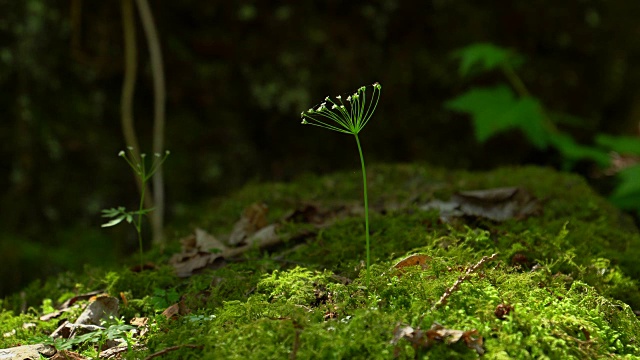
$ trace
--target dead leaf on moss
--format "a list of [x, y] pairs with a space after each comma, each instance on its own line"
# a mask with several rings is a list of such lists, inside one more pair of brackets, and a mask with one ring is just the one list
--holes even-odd
[[130, 324], [134, 326], [140, 327], [143, 326], [147, 326], [149, 321], [149, 318], [145, 317], [135, 317], [130, 320]]
[[462, 340], [466, 346], [476, 351], [479, 355], [483, 355], [485, 351], [483, 347], [483, 337], [479, 336], [476, 329], [465, 331], [448, 329], [439, 324], [435, 323], [426, 332], [418, 327], [414, 328], [408, 325], [397, 324], [394, 330], [394, 336], [390, 344], [395, 345], [402, 339], [406, 339], [411, 343], [414, 349], [428, 348], [437, 343], [443, 343], [448, 345], [456, 343]]
[[222, 256], [229, 249], [223, 243], [202, 229], [196, 228], [193, 234], [183, 238], [180, 241], [182, 245], [182, 252], [174, 255], [170, 258], [169, 263], [175, 268], [176, 272], [179, 277], [187, 277], [193, 274], [197, 270], [206, 268], [212, 266], [218, 260], [222, 260]]
[[355, 203], [341, 204], [330, 207], [324, 207], [311, 203], [306, 203], [301, 205], [294, 210], [285, 215], [281, 221], [299, 223], [307, 223], [313, 225], [317, 228], [324, 228], [329, 226], [335, 222], [336, 220], [350, 216], [361, 216], [363, 213], [363, 209], [361, 204]]
[[423, 270], [428, 268], [427, 262], [432, 259], [430, 256], [423, 254], [412, 254], [403, 259], [394, 265], [393, 268], [398, 269], [402, 269], [406, 267], [413, 266], [420, 266]]
[[390, 269], [395, 276], [400, 277], [405, 273], [408, 267], [415, 266], [420, 266], [422, 270], [426, 270], [429, 266], [428, 263], [431, 259], [431, 257], [427, 255], [423, 254], [413, 254], [406, 257], [395, 264]]
[[131, 350], [140, 351], [146, 350], [146, 346], [137, 343], [130, 346], [126, 343], [104, 350], [99, 353], [99, 359], [119, 359], [121, 358], [120, 354]]
[[175, 303], [164, 310], [162, 313], [167, 319], [169, 319], [179, 314], [180, 307], [178, 303]]
[[3, 349], [0, 349], [0, 359], [17, 359], [34, 360], [41, 359], [44, 355], [44, 357], [48, 358], [55, 355], [56, 351], [55, 347], [49, 345], [39, 344], [33, 345], [27, 345]]
[[49, 358], [49, 360], [83, 360], [90, 359], [78, 353], [72, 351], [66, 350], [61, 350], [56, 353], [53, 357]]
[[100, 325], [102, 320], [106, 320], [111, 316], [117, 319], [118, 315], [119, 300], [117, 298], [109, 296], [98, 296], [90, 303], [87, 306], [83, 312], [75, 322], [76, 325], [80, 324], [87, 325]]
[[[190, 236], [181, 240], [183, 246], [182, 252], [178, 254], [174, 254], [169, 260], [169, 264], [175, 268], [176, 272], [179, 277], [187, 277], [206, 268], [217, 268], [225, 264], [224, 259], [238, 256], [255, 247], [260, 248], [266, 248], [278, 244], [283, 240], [277, 233], [278, 224], [270, 224], [260, 229], [244, 240], [247, 244], [239, 247], [229, 247], [222, 244], [222, 249], [218, 247], [221, 243], [217, 241], [214, 237], [201, 230], [197, 229], [195, 237]], [[215, 249], [220, 249], [216, 254], [203, 249], [215, 244]], [[197, 239], [203, 240], [199, 243]]]
[[244, 209], [244, 210], [240, 219], [235, 225], [229, 237], [228, 244], [231, 245], [238, 245], [244, 242], [250, 236], [267, 225], [267, 220], [268, 206], [263, 203], [254, 203]]
[[516, 187], [506, 187], [504, 188], [496, 188], [483, 190], [463, 191], [454, 194], [450, 201], [433, 200], [421, 206], [421, 210], [439, 209], [442, 221], [449, 222], [453, 217], [469, 216], [488, 219], [499, 222], [514, 218], [521, 219], [534, 215], [539, 215], [542, 211], [542, 206], [539, 200], [522, 188]]
[[93, 291], [78, 295], [75, 296], [69, 299], [64, 302], [58, 307], [56, 311], [41, 316], [40, 319], [42, 321], [47, 321], [51, 319], [56, 318], [63, 314], [63, 313], [68, 311], [77, 301], [86, 300], [91, 298], [104, 292], [104, 290], [96, 290], [98, 291]]

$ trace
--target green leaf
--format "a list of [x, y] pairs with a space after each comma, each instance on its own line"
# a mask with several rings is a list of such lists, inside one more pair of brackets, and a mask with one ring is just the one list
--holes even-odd
[[507, 86], [501, 85], [493, 88], [475, 88], [445, 103], [445, 107], [457, 111], [469, 113], [473, 119], [476, 139], [481, 142], [500, 132], [514, 128], [520, 129], [533, 145], [543, 150], [548, 144], [548, 134], [544, 126], [544, 119], [539, 102], [531, 97], [517, 98]]
[[124, 214], [117, 217], [106, 223], [101, 225], [101, 227], [109, 227], [117, 225], [125, 219], [126, 215], [125, 216]]
[[572, 137], [566, 134], [557, 132], [557, 133], [550, 134], [549, 141], [562, 155], [566, 160], [573, 161], [584, 159], [588, 159], [596, 162], [599, 166], [604, 167], [608, 166], [610, 163], [610, 157], [606, 152], [594, 147], [586, 146], [576, 143]]
[[614, 204], [623, 209], [640, 209], [640, 165], [636, 165], [627, 168], [618, 173], [620, 181], [619, 185], [614, 190], [610, 197], [610, 199]]
[[460, 59], [459, 74], [464, 77], [474, 72], [487, 72], [500, 67], [507, 66], [517, 67], [523, 62], [523, 58], [512, 51], [489, 43], [475, 43], [454, 52], [453, 56]]
[[640, 138], [636, 137], [626, 136], [614, 136], [603, 134], [598, 134], [595, 139], [596, 144], [615, 152], [622, 154], [633, 155], [640, 155]]
[[119, 207], [116, 209], [117, 208], [106, 209], [102, 210], [102, 217], [114, 217], [124, 213], [125, 208], [123, 207]]

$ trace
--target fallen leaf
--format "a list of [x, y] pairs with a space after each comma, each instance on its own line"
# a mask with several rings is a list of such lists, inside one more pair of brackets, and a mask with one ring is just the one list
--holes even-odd
[[228, 244], [231, 245], [238, 245], [242, 243], [250, 236], [268, 224], [267, 221], [266, 216], [268, 212], [268, 206], [263, 203], [253, 203], [243, 211], [243, 213], [239, 221], [235, 225], [229, 237]]
[[199, 228], [195, 228], [195, 247], [198, 251], [209, 252], [224, 252], [227, 248], [225, 244], [214, 237], [214, 236]]
[[421, 206], [420, 209], [424, 210], [439, 209], [441, 220], [448, 222], [454, 217], [469, 216], [488, 219], [499, 222], [514, 218], [521, 219], [534, 215], [540, 214], [542, 210], [542, 206], [539, 200], [522, 188], [514, 187], [506, 187], [483, 190], [463, 191], [454, 194], [450, 201], [433, 200]]
[[169, 259], [169, 264], [173, 266], [176, 271], [177, 276], [182, 277], [186, 277], [191, 276], [194, 272], [204, 268], [213, 267], [217, 260], [219, 265], [223, 264], [222, 260], [223, 254], [227, 252], [228, 247], [211, 235], [202, 229], [196, 228], [194, 233], [181, 239], [182, 248], [182, 252], [174, 255]]
[[448, 329], [439, 324], [433, 323], [429, 330], [423, 331], [419, 327], [415, 328], [408, 325], [397, 324], [394, 330], [394, 335], [391, 344], [396, 345], [401, 339], [405, 339], [410, 342], [415, 349], [424, 348], [428, 348], [439, 342], [449, 345], [459, 342], [462, 338], [466, 346], [476, 351], [479, 355], [483, 355], [485, 351], [483, 347], [483, 337], [479, 336], [476, 329], [465, 331]]
[[428, 268], [427, 261], [431, 260], [430, 256], [422, 254], [412, 254], [405, 258], [400, 261], [393, 266], [393, 268], [400, 269], [411, 266], [420, 266], [423, 270]]
[[141, 326], [145, 326], [148, 324], [149, 320], [147, 317], [135, 317], [131, 319], [130, 322], [131, 325], [140, 327]]
[[104, 290], [98, 290], [96, 291], [89, 292], [75, 296], [67, 300], [60, 305], [56, 311], [43, 315], [39, 319], [42, 321], [47, 321], [51, 319], [56, 318], [68, 311], [71, 307], [73, 305], [78, 301], [90, 299], [92, 297], [99, 294], [104, 293]]
[[71, 351], [66, 350], [63, 350], [59, 351], [52, 357], [48, 360], [83, 360], [90, 359], [78, 353]]
[[38, 344], [34, 345], [27, 345], [3, 349], [0, 349], [0, 359], [9, 359], [32, 360], [37, 360], [43, 357], [49, 358], [56, 354], [56, 348], [50, 345]]
[[168, 319], [169, 319], [179, 314], [180, 307], [178, 303], [176, 303], [170, 306], [162, 312], [162, 316], [163, 315]]
[[89, 303], [85, 309], [75, 322], [76, 325], [80, 324], [85, 325], [100, 325], [102, 321], [107, 319], [112, 316], [117, 319], [118, 315], [119, 299], [109, 296], [100, 296], [95, 298], [95, 300]]

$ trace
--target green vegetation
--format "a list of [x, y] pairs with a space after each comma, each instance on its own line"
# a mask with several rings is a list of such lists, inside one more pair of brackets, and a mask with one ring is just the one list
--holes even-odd
[[[636, 137], [597, 134], [592, 145], [580, 144], [567, 132], [561, 130], [559, 125], [569, 124], [575, 126], [585, 122], [580, 119], [566, 114], [548, 112], [537, 98], [533, 96], [515, 70], [524, 63], [523, 57], [511, 50], [484, 43], [476, 43], [454, 52], [454, 57], [460, 60], [459, 75], [468, 78], [496, 70], [500, 71], [508, 83], [487, 87], [474, 87], [463, 94], [446, 102], [445, 106], [449, 109], [470, 114], [474, 123], [476, 141], [482, 142], [499, 133], [514, 129], [520, 130], [533, 146], [541, 150], [553, 148], [561, 155], [566, 169], [571, 168], [578, 160], [590, 160], [602, 168], [611, 167], [612, 161], [610, 151], [625, 156], [640, 156], [640, 138]], [[612, 192], [610, 200], [622, 209], [635, 211], [640, 215], [640, 164], [636, 162], [612, 170], [619, 174], [617, 187]]]
[[118, 224], [125, 220], [130, 223], [135, 227], [137, 233], [139, 246], [140, 258], [140, 269], [143, 265], [142, 221], [142, 216], [154, 210], [153, 208], [144, 208], [145, 200], [145, 193], [149, 181], [161, 166], [169, 155], [169, 151], [165, 152], [164, 156], [160, 154], [155, 154], [149, 170], [145, 164], [146, 154], [142, 153], [138, 158], [133, 148], [129, 147], [129, 154], [128, 155], [122, 150], [118, 155], [124, 159], [130, 167], [139, 181], [140, 187], [140, 198], [138, 211], [128, 211], [123, 207], [107, 209], [103, 210], [103, 217], [112, 219], [101, 226], [104, 227], [110, 227]]
[[[347, 96], [346, 101], [349, 106], [348, 111], [340, 95], [336, 96], [337, 103], [328, 96], [325, 99], [316, 109], [312, 108], [306, 111], [301, 113], [302, 120], [302, 124], [310, 124], [331, 130], [348, 134], [354, 135], [357, 144], [362, 170], [364, 200], [365, 222], [366, 254], [367, 284], [369, 287], [370, 251], [369, 214], [367, 187], [367, 179], [364, 158], [358, 135], [370, 119], [375, 111], [380, 97], [381, 85], [377, 82], [372, 85], [373, 93], [371, 101], [366, 109], [366, 86], [362, 86], [354, 93]], [[337, 124], [337, 126], [326, 122], [323, 117]], [[330, 108], [326, 106], [327, 101], [332, 104]]]
[[[0, 339], [0, 348], [39, 342], [56, 327], [56, 320], [40, 321], [41, 307], [50, 309], [77, 293], [98, 288], [121, 299], [120, 316], [128, 322], [117, 320], [85, 339], [56, 343], [94, 357], [96, 345], [112, 337], [145, 344], [147, 349], [132, 348], [123, 357], [134, 360], [175, 346], [162, 358], [245, 359], [320, 358], [389, 359], [393, 358], [448, 359], [478, 358], [481, 351], [488, 359], [550, 358], [575, 359], [607, 357], [628, 358], [640, 357], [640, 323], [632, 310], [640, 308], [640, 295], [638, 291], [640, 235], [632, 222], [594, 192], [578, 176], [535, 167], [505, 168], [485, 173], [452, 172], [418, 165], [370, 166], [368, 184], [373, 199], [371, 269], [366, 272], [359, 247], [353, 243], [360, 232], [358, 187], [350, 171], [322, 177], [306, 176], [291, 184], [271, 183], [250, 185], [229, 197], [198, 209], [190, 220], [215, 235], [229, 232], [243, 208], [259, 199], [269, 204], [268, 222], [276, 222], [292, 210], [311, 205], [336, 216], [332, 222], [316, 227], [302, 219], [290, 218], [278, 227], [283, 244], [264, 253], [255, 248], [218, 269], [208, 270], [185, 279], [176, 278], [171, 267], [159, 265], [155, 270], [136, 272], [125, 269], [115, 272], [88, 268], [84, 275], [57, 277], [25, 289], [26, 298], [17, 294], [3, 300], [0, 316], [0, 333], [13, 333]], [[446, 200], [457, 191], [518, 185], [543, 202], [542, 214], [499, 222], [465, 216], [443, 224], [437, 210], [424, 210], [423, 205], [434, 199]], [[429, 342], [400, 329], [438, 331], [438, 325], [458, 336]], [[129, 335], [131, 317], [149, 317], [148, 333], [141, 339]], [[472, 272], [440, 306], [434, 305], [473, 266], [492, 253], [499, 255]], [[410, 253], [428, 256], [423, 266], [393, 267]], [[168, 319], [162, 312], [176, 302], [182, 310]], [[165, 263], [168, 255], [157, 255], [156, 264]], [[80, 309], [74, 309], [66, 318], [74, 319]], [[334, 215], [349, 208], [347, 217]], [[302, 229], [307, 236], [292, 236]], [[23, 323], [35, 323], [36, 327], [23, 327]], [[363, 287], [370, 272], [370, 286]], [[181, 228], [178, 233], [190, 232], [190, 228]], [[26, 304], [27, 312], [18, 312]]]

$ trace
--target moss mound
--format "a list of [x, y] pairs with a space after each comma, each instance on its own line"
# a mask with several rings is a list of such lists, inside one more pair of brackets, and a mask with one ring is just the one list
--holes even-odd
[[[524, 359], [529, 358], [576, 359], [606, 357], [640, 357], [640, 323], [631, 309], [640, 309], [639, 274], [640, 237], [633, 223], [590, 189], [582, 178], [537, 167], [506, 168], [484, 173], [451, 172], [418, 165], [382, 165], [369, 169], [369, 187], [371, 203], [372, 274], [370, 288], [364, 288], [364, 240], [359, 175], [349, 172], [320, 177], [308, 176], [290, 184], [253, 184], [230, 196], [192, 211], [189, 222], [214, 234], [229, 233], [243, 209], [254, 202], [265, 202], [269, 207], [268, 221], [279, 221], [280, 244], [267, 250], [254, 249], [219, 268], [207, 270], [181, 280], [167, 267], [136, 273], [125, 270], [108, 272], [96, 270], [75, 280], [85, 288], [104, 287], [112, 295], [127, 299], [120, 311], [126, 322], [133, 316], [150, 318], [149, 333], [139, 340], [147, 349], [126, 351], [122, 356], [133, 360], [176, 345], [163, 358], [246, 359], [320, 358], [353, 359], [419, 358], [424, 359], [467, 358]], [[500, 222], [467, 215], [443, 223], [438, 210], [426, 210], [424, 205], [436, 199], [445, 201], [458, 191], [516, 186], [537, 197], [543, 212]], [[3, 301], [2, 333], [16, 331], [0, 340], [1, 347], [40, 341], [53, 325], [37, 319], [44, 298], [57, 304], [74, 292], [67, 281], [51, 278], [45, 286], [30, 286], [27, 297], [10, 297]], [[314, 209], [317, 222], [301, 220], [285, 214], [299, 208]], [[160, 313], [176, 302], [181, 311], [170, 319]], [[74, 344], [76, 350], [90, 354], [95, 343]], [[418, 254], [406, 261], [419, 266], [393, 266], [410, 254]], [[32, 308], [24, 314], [15, 315], [26, 300]], [[36, 322], [36, 328], [21, 328], [23, 322]], [[184, 226], [175, 231], [184, 234], [190, 230]], [[158, 263], [166, 261], [166, 256], [153, 258]]]

